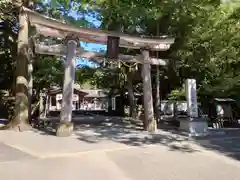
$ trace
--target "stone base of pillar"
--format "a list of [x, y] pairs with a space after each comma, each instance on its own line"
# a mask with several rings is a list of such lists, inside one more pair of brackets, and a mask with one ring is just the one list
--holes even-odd
[[73, 123], [69, 122], [60, 122], [57, 127], [56, 132], [56, 136], [61, 137], [67, 137], [72, 135], [73, 131]]
[[18, 125], [18, 128], [19, 132], [28, 131], [33, 130], [32, 126], [30, 124], [26, 124], [22, 123]]
[[184, 131], [188, 132], [190, 137], [203, 137], [208, 135], [208, 124], [206, 120], [202, 118], [197, 118], [192, 120], [188, 120], [190, 119], [188, 118], [184, 119], [181, 119], [180, 121], [180, 125], [179, 129]]

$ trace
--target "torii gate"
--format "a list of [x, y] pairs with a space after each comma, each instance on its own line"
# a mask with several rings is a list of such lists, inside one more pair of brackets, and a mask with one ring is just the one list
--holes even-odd
[[[28, 39], [25, 38], [25, 43], [28, 43], [31, 38], [35, 48], [35, 53], [41, 54], [45, 54], [62, 56], [66, 56], [66, 63], [64, 75], [63, 97], [61, 114], [60, 119], [60, 123], [56, 131], [57, 136], [69, 136], [73, 130], [73, 125], [71, 121], [72, 117], [72, 106], [71, 106], [73, 91], [73, 87], [75, 76], [75, 58], [76, 56], [99, 60], [105, 59], [118, 61], [119, 60], [127, 62], [136, 62], [142, 64], [142, 74], [144, 98], [144, 106], [145, 122], [149, 122], [153, 120], [153, 109], [149, 109], [148, 105], [153, 103], [151, 78], [150, 71], [150, 64], [161, 65], [166, 65], [167, 61], [162, 59], [152, 58], [149, 57], [149, 50], [158, 51], [167, 51], [174, 42], [174, 38], [170, 38], [162, 37], [157, 39], [136, 37], [124, 34], [113, 32], [79, 27], [79, 28], [49, 18], [23, 7], [21, 12], [25, 14], [25, 19], [20, 19], [23, 21], [25, 32], [29, 32], [28, 27], [35, 27], [35, 33]], [[80, 46], [80, 41], [102, 44], [108, 45], [107, 56], [102, 53], [84, 51]], [[120, 47], [135, 49], [140, 49], [141, 54], [134, 56], [119, 54], [117, 49]], [[46, 44], [45, 42], [41, 42], [41, 36], [49, 37], [53, 37], [64, 43], [60, 44]], [[31, 72], [29, 72], [30, 78], [28, 88], [32, 88], [31, 81]], [[26, 103], [21, 97], [19, 104]], [[17, 70], [20, 68], [18, 65]]]

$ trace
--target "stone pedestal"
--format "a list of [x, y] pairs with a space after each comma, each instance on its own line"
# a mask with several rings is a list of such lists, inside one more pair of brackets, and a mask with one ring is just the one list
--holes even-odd
[[188, 118], [184, 118], [186, 119], [181, 119], [180, 121], [180, 125], [179, 129], [184, 131], [188, 132], [190, 137], [200, 137], [207, 136], [208, 134], [208, 124], [206, 120], [202, 118], [196, 118], [192, 119]]
[[69, 122], [60, 122], [57, 127], [56, 130], [56, 136], [61, 137], [67, 137], [72, 135], [73, 131], [73, 123]]

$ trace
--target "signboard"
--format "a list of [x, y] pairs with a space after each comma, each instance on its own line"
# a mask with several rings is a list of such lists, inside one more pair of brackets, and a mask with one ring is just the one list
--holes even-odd
[[187, 103], [188, 115], [191, 117], [198, 117], [198, 106], [197, 101], [196, 84], [196, 80], [194, 79], [187, 79], [186, 82], [186, 95]]

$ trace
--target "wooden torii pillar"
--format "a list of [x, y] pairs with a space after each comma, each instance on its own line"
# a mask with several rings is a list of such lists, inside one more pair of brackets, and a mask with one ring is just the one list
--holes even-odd
[[151, 72], [151, 66], [149, 62], [149, 49], [147, 48], [142, 48], [141, 50], [143, 61], [142, 70], [141, 74], [142, 74], [143, 85], [144, 103], [144, 121], [145, 121], [144, 125], [145, 127], [143, 128], [150, 132], [155, 132], [157, 127], [156, 126], [156, 120], [154, 119], [153, 100], [152, 91]]
[[72, 114], [72, 103], [74, 87], [75, 73], [75, 66], [76, 50], [79, 43], [80, 45], [78, 38], [73, 36], [68, 36], [66, 39], [67, 48], [66, 61], [64, 73], [63, 89], [62, 106], [60, 117], [60, 122], [56, 130], [56, 135], [60, 137], [70, 136], [71, 135], [73, 131]]
[[[168, 38], [164, 37], [157, 39], [136, 37], [124, 34], [114, 32], [98, 30], [94, 29], [82, 28], [77, 28], [47, 17], [41, 15], [26, 8], [24, 8], [29, 18], [30, 24], [36, 28], [37, 34], [42, 35], [47, 37], [50, 36], [62, 39], [63, 40], [73, 34], [74, 36], [79, 38], [79, 41], [89, 42], [101, 44], [107, 44], [108, 37], [116, 37], [119, 41], [119, 47], [134, 49], [141, 49], [141, 55], [133, 57], [123, 56], [123, 60], [125, 58], [130, 62], [137, 62], [143, 64], [142, 73], [143, 82], [144, 90], [144, 103], [145, 121], [145, 125], [149, 128], [145, 129], [154, 133], [156, 127], [153, 114], [152, 91], [150, 68], [150, 64], [161, 64], [159, 59], [149, 58], [149, 51], [163, 51], [167, 50], [174, 41], [174, 38]], [[88, 52], [84, 52], [81, 48], [77, 48], [77, 44], [73, 39], [68, 42], [67, 49], [65, 46], [61, 49], [55, 49], [52, 53], [47, 47], [47, 50], [45, 49], [46, 54], [57, 54], [62, 55], [62, 50], [67, 52], [67, 60], [69, 64], [67, 65], [65, 70], [64, 85], [64, 97], [63, 108], [61, 114], [61, 122], [57, 129], [57, 136], [66, 136], [70, 135], [73, 129], [71, 121], [72, 105], [69, 103], [72, 97], [72, 83], [74, 80], [74, 74], [75, 72], [73, 66], [74, 57], [79, 53], [81, 58], [85, 55], [90, 53]], [[106, 56], [97, 55], [93, 53], [89, 58], [101, 58]]]

